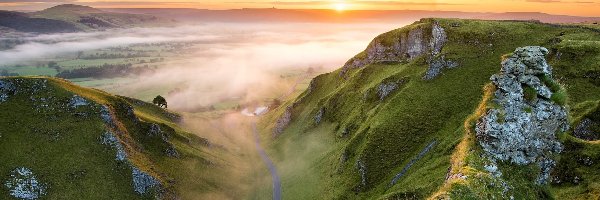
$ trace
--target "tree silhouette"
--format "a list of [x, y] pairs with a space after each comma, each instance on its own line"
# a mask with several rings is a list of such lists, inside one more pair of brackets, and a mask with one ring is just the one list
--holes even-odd
[[159, 95], [157, 96], [153, 99], [153, 104], [158, 105], [156, 106], [167, 108], [167, 102], [165, 98]]

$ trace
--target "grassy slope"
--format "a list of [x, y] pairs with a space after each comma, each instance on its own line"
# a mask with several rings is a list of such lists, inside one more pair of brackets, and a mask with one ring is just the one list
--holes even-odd
[[70, 23], [83, 30], [91, 30], [96, 29], [78, 21], [83, 18], [92, 18], [98, 20], [100, 23], [112, 26], [103, 28], [113, 28], [118, 27], [122, 28], [129, 27], [140, 27], [158, 25], [166, 25], [166, 20], [159, 19], [155, 16], [136, 14], [118, 13], [108, 12], [90, 7], [70, 4], [63, 4], [33, 13], [31, 17], [38, 18], [43, 18], [64, 21]]
[[[129, 159], [139, 168], [158, 177], [167, 190], [167, 197], [173, 193], [186, 199], [191, 199], [183, 193], [192, 187], [200, 193], [215, 189], [214, 180], [201, 169], [209, 168], [208, 159], [213, 159], [206, 149], [207, 141], [184, 131], [173, 120], [174, 115], [152, 105], [128, 98], [115, 96], [98, 90], [79, 87], [61, 79], [34, 77], [28, 78], [6, 78], [2, 80], [20, 81], [20, 93], [12, 97], [6, 102], [0, 103], [0, 108], [3, 112], [0, 116], [0, 155], [2, 161], [0, 165], [0, 179], [3, 183], [12, 169], [22, 166], [31, 168], [41, 181], [49, 185], [47, 199], [118, 199], [131, 199], [150, 198], [150, 196], [142, 197], [134, 193], [132, 182], [131, 171], [125, 164], [115, 161], [116, 151], [100, 143], [100, 138], [106, 129], [99, 113], [99, 104], [108, 105], [116, 115], [120, 131], [124, 133], [118, 136], [127, 150]], [[150, 123], [157, 123], [168, 136], [168, 143], [172, 143], [181, 155], [180, 160], [165, 156], [164, 151], [168, 144], [158, 137], [146, 136]], [[70, 109], [65, 106], [74, 93], [97, 103], [93, 106]], [[29, 97], [47, 98], [45, 102], [53, 110], [43, 109], [38, 112]], [[135, 113], [142, 122], [136, 123], [126, 113], [130, 105], [134, 107]], [[47, 80], [47, 88], [34, 93], [30, 91], [34, 84], [38, 84]], [[0, 198], [8, 198], [8, 192], [5, 187], [0, 187]], [[87, 117], [76, 116], [74, 112], [88, 113]]]
[[[498, 71], [501, 56], [521, 46], [540, 45], [564, 53], [560, 59], [549, 58], [555, 69], [555, 77], [567, 85], [570, 97], [569, 105], [576, 105], [586, 101], [600, 99], [600, 87], [590, 83], [589, 78], [569, 76], [570, 72], [585, 70], [600, 70], [598, 46], [600, 35], [592, 30], [572, 27], [560, 27], [538, 23], [445, 19], [437, 19], [448, 35], [448, 41], [442, 51], [446, 58], [460, 63], [460, 67], [444, 71], [442, 75], [431, 81], [420, 80], [427, 67], [423, 58], [406, 63], [388, 65], [376, 64], [350, 71], [347, 80], [340, 78], [337, 71], [315, 77], [315, 89], [311, 92], [306, 91], [297, 100], [298, 104], [293, 109], [293, 121], [284, 133], [276, 139], [267, 139], [271, 134], [272, 123], [283, 111], [285, 105], [266, 116], [262, 123], [265, 140], [271, 142], [271, 151], [281, 171], [285, 198], [307, 198], [338, 199], [397, 197], [427, 198], [442, 186], [455, 148], [465, 134], [463, 123], [481, 101], [481, 88], [488, 82], [490, 76]], [[371, 98], [363, 99], [364, 95], [375, 88], [381, 82], [390, 77], [395, 78], [406, 77], [409, 81], [405, 86], [380, 102]], [[437, 140], [437, 145], [419, 161], [415, 163], [395, 186], [387, 188], [393, 177], [432, 140]], [[389, 40], [415, 26], [429, 27], [432, 20], [423, 20], [407, 27], [378, 36]], [[357, 160], [364, 162], [367, 167], [367, 185], [360, 186], [360, 177], [357, 167]], [[325, 107], [325, 123], [315, 126], [314, 117], [321, 107]], [[564, 194], [563, 188], [553, 188], [554, 194]], [[585, 55], [575, 55], [572, 60], [563, 55], [579, 54], [583, 51]], [[348, 161], [341, 162], [342, 153], [348, 155]], [[317, 146], [319, 150], [309, 150], [309, 144]], [[342, 136], [344, 128], [350, 130], [348, 135]], [[589, 178], [588, 182], [595, 183], [597, 179]]]

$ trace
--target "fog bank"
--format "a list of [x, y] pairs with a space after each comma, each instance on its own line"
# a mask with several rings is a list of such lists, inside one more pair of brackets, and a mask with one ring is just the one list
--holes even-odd
[[[350, 58], [366, 48], [369, 42], [379, 34], [404, 25], [404, 24], [331, 24], [307, 23], [281, 24], [247, 24], [216, 23], [212, 24], [193, 25], [165, 28], [137, 28], [85, 33], [77, 33], [42, 35], [23, 38], [24, 43], [6, 51], [0, 51], [1, 64], [14, 64], [83, 51], [136, 44], [170, 42], [184, 42], [192, 45], [179, 55], [172, 58], [166, 56], [166, 62], [162, 63], [154, 73], [138, 77], [133, 81], [120, 84], [113, 88], [100, 88], [124, 95], [129, 96], [136, 91], [161, 89], [161, 95], [166, 95], [171, 109], [188, 110], [212, 105], [225, 99], [236, 98], [252, 100], [281, 89], [289, 87], [281, 82], [281, 74], [290, 70], [305, 70], [310, 67], [332, 70], [340, 67]], [[170, 90], [172, 94], [164, 94]]]

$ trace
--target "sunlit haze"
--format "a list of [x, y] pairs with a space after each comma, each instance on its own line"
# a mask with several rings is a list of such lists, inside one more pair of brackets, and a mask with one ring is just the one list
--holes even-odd
[[220, 10], [227, 9], [254, 8], [302, 9], [329, 9], [341, 11], [342, 10], [433, 10], [456, 11], [483, 12], [541, 12], [553, 14], [575, 15], [582, 16], [600, 16], [600, 1], [594, 0], [583, 1], [573, 0], [490, 0], [486, 1], [470, 0], [410, 0], [406, 1], [394, 0], [335, 0], [321, 1], [299, 0], [284, 0], [280, 1], [266, 0], [248, 0], [232, 1], [216, 0], [194, 1], [185, 0], [179, 1], [172, 1], [150, 0], [146, 1], [132, 0], [113, 1], [97, 0], [77, 0], [73, 1], [65, 0], [41, 0], [37, 1], [21, 0], [4, 0], [0, 2], [0, 8], [12, 10], [37, 10], [64, 3], [70, 3], [93, 6], [100, 8], [183, 8], [216, 9]]
[[600, 4], [599, 0], [117, 0], [0, 0], [0, 199], [59, 200], [103, 199], [126, 200], [149, 199], [163, 200], [312, 199], [598, 199], [600, 191]]

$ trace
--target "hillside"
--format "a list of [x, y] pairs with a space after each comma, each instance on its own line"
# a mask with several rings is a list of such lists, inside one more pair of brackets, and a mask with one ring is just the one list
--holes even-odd
[[5, 27], [13, 29], [17, 31], [24, 32], [48, 33], [73, 32], [80, 30], [76, 26], [70, 23], [58, 20], [41, 18], [31, 18], [25, 13], [16, 12], [8, 11], [0, 11], [0, 27]]
[[[125, 97], [116, 96], [97, 90], [80, 87], [61, 79], [38, 77], [9, 77], [0, 79], [0, 123], [0, 164], [0, 199], [176, 199], [180, 198], [191, 199], [189, 195], [195, 195], [214, 190], [219, 184], [214, 182], [224, 174], [215, 173], [211, 166], [219, 164], [218, 159], [213, 156], [215, 150], [210, 148], [211, 143], [207, 140], [185, 131], [178, 126], [180, 116], [148, 103]], [[189, 188], [198, 193], [193, 194]]]
[[97, 29], [119, 28], [153, 26], [154, 25], [166, 25], [167, 21], [151, 15], [110, 12], [105, 11], [91, 7], [72, 4], [63, 4], [29, 14], [33, 17], [58, 20], [67, 22], [73, 24], [79, 28], [84, 30]]
[[35, 12], [29, 13], [10, 11], [4, 11], [0, 10], [0, 28], [5, 27], [21, 32], [44, 33], [59, 33], [98, 30], [104, 30], [114, 28], [149, 27], [156, 26], [163, 26], [168, 25], [173, 22], [152, 15], [142, 14], [135, 14], [112, 12], [105, 11], [91, 7], [71, 4], [63, 4]]
[[[283, 197], [287, 199], [492, 199], [592, 199], [600, 194], [600, 154], [598, 109], [600, 100], [600, 31], [598, 27], [568, 26], [531, 22], [446, 19], [423, 19], [408, 26], [382, 34], [374, 39], [363, 52], [359, 53], [338, 70], [320, 75], [313, 79], [308, 89], [298, 97], [288, 101], [265, 116], [260, 123], [262, 135], [281, 177]], [[492, 77], [501, 77], [509, 60], [517, 65], [542, 68], [542, 72], [526, 71], [536, 74], [524, 76], [515, 93], [502, 93], [507, 87]], [[512, 135], [519, 140], [504, 138], [506, 130], [520, 129], [499, 129], [501, 134], [478, 127], [487, 120], [489, 127], [514, 126], [527, 120], [534, 120], [531, 113], [541, 117], [538, 125]], [[513, 149], [500, 141], [514, 141], [516, 146], [521, 138], [525, 141], [523, 150]], [[502, 99], [503, 95], [513, 95], [516, 99]], [[527, 47], [538, 50], [525, 51], [516, 48]], [[551, 122], [557, 126], [563, 123], [560, 129], [546, 124]], [[484, 114], [498, 112], [495, 118]], [[512, 153], [504, 154], [507, 147]], [[554, 111], [548, 111], [550, 104]]]

